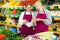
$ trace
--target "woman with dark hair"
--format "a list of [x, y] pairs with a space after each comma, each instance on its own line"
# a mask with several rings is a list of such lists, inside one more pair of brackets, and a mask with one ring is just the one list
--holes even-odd
[[33, 23], [31, 21], [34, 16], [33, 17], [34, 14], [31, 10], [31, 5], [30, 4], [26, 5], [26, 11], [22, 12], [19, 19], [19, 23], [21, 26], [20, 32], [21, 30], [20, 34], [25, 35], [32, 35], [33, 33], [33, 28], [31, 27]]

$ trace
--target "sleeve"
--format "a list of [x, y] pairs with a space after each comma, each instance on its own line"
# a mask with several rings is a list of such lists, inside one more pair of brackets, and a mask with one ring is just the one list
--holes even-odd
[[47, 19], [44, 19], [43, 21], [46, 25], [50, 25], [52, 22], [51, 14], [50, 11], [46, 10], [45, 12], [46, 12]]
[[23, 20], [24, 12], [22, 12], [18, 21], [20, 25], [23, 25]]
[[33, 23], [31, 22], [29, 22], [25, 24], [28, 28], [29, 27], [33, 26]]

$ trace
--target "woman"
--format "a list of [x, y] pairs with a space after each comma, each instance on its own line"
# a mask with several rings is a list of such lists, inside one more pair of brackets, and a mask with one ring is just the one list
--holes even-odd
[[31, 5], [27, 4], [29, 5], [26, 5], [26, 11], [22, 12], [22, 14], [21, 14], [19, 19], [19, 23], [21, 26], [20, 32], [21, 30], [20, 34], [25, 35], [32, 35], [33, 33], [33, 28], [31, 27], [33, 23], [31, 21], [34, 16], [33, 17], [34, 14], [31, 10]]
[[44, 32], [48, 31], [48, 25], [52, 23], [52, 21], [51, 17], [50, 12], [43, 7], [41, 3], [42, 2], [37, 2], [36, 1], [35, 6], [37, 10], [37, 12], [35, 12], [36, 16], [36, 19], [31, 20], [35, 23], [36, 23], [36, 26], [34, 28], [34, 33], [36, 34], [37, 33]]

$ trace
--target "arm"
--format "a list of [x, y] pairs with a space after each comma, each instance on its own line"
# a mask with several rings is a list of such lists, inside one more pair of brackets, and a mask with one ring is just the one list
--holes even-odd
[[43, 22], [47, 25], [51, 24], [52, 22], [51, 14], [50, 11], [46, 10], [45, 12], [46, 12], [47, 19], [44, 19]]
[[41, 18], [34, 19], [37, 21], [42, 21], [47, 25], [51, 24], [52, 22], [51, 14], [50, 11], [46, 10], [45, 11], [47, 18], [48, 19], [39, 19]]
[[[27, 27], [35, 26], [35, 25], [32, 21], [31, 19], [31, 22], [26, 23], [25, 25], [29, 26]], [[32, 19], [36, 18], [35, 17], [34, 12], [32, 12]]]
[[18, 21], [20, 25], [23, 25], [23, 23], [24, 19], [23, 21], [24, 12], [22, 12]]

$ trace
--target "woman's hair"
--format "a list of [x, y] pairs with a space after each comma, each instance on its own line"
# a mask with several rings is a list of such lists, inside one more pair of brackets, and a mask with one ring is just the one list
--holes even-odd
[[41, 8], [45, 9], [45, 8], [42, 4], [41, 0], [37, 0], [39, 1], [36, 1], [34, 5], [38, 4]]
[[30, 4], [26, 4], [25, 8], [26, 7], [29, 5], [32, 6]]

